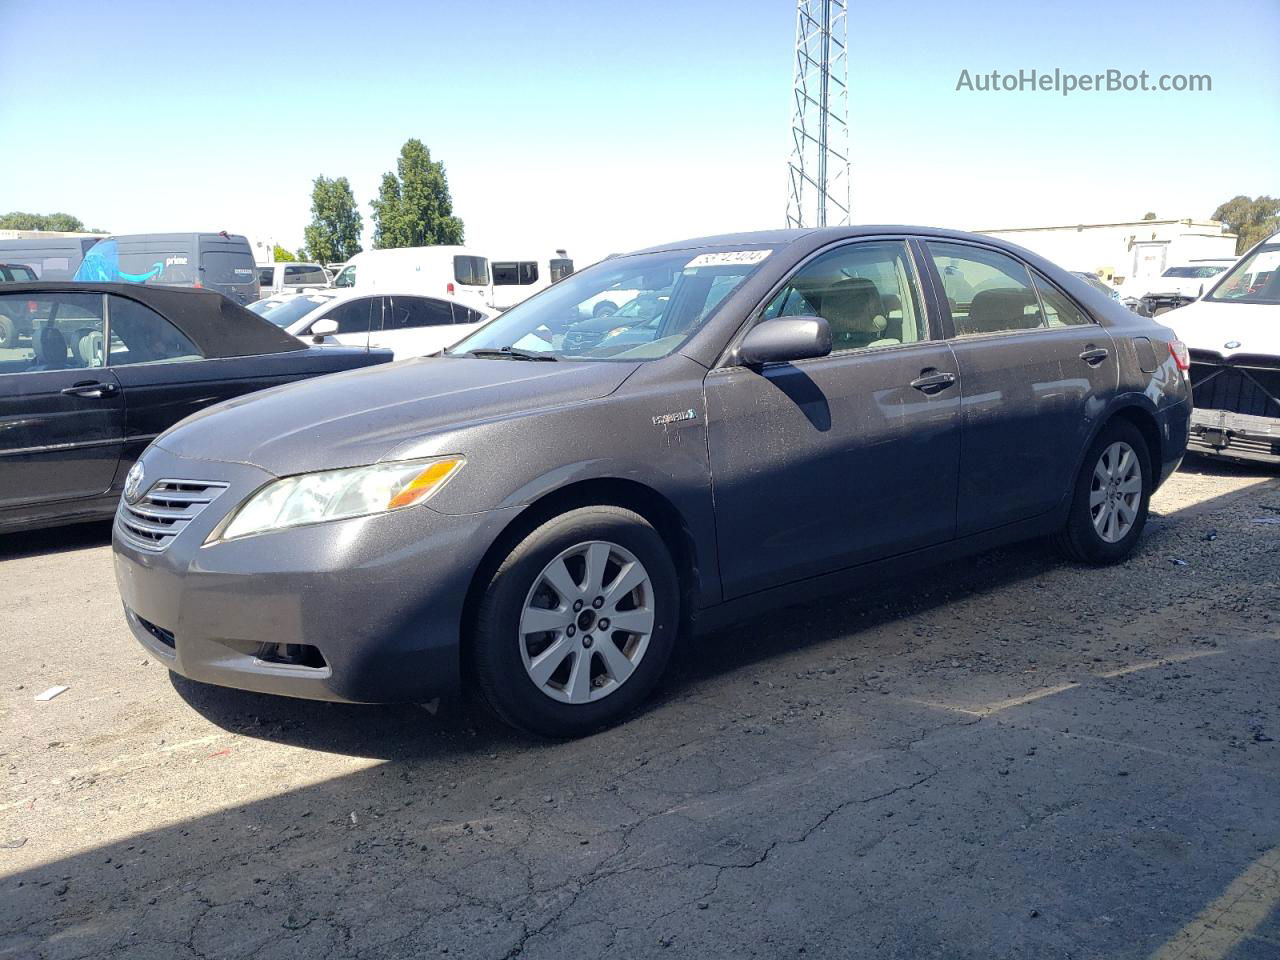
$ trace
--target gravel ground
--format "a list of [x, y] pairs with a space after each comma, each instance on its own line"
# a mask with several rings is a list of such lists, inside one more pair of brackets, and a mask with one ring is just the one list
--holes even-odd
[[[650, 709], [621, 727], [572, 744], [529, 741], [465, 707], [351, 707], [274, 699], [174, 680], [130, 638], [117, 605], [104, 526], [0, 538], [0, 732], [0, 957], [477, 957], [1057, 957], [1280, 958], [1280, 525], [1280, 484], [1273, 472], [1193, 462], [1159, 492], [1140, 555], [1109, 571], [1064, 564], [1036, 543], [1000, 551], [861, 595], [794, 608], [705, 639], [683, 657]], [[46, 703], [33, 696], [56, 683], [70, 690]]]

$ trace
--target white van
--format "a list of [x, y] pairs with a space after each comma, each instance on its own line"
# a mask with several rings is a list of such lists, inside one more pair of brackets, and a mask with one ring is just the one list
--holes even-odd
[[496, 310], [505, 310], [573, 273], [574, 265], [564, 249], [557, 249], [553, 255], [540, 257], [508, 258], [494, 258], [491, 263], [493, 290], [492, 304]]
[[435, 246], [398, 248], [366, 251], [353, 257], [340, 273], [334, 285], [362, 291], [394, 289], [401, 292], [411, 291], [433, 297], [452, 299], [471, 307], [486, 309], [491, 306], [493, 293], [488, 259], [466, 246]]

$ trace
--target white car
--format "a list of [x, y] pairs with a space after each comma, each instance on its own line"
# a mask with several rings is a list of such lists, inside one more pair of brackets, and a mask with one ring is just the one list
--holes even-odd
[[248, 308], [307, 342], [391, 349], [396, 359], [430, 355], [452, 345], [491, 319], [492, 312], [421, 294], [347, 289], [328, 289], [310, 293], [284, 294], [259, 301]]
[[318, 263], [279, 262], [258, 267], [259, 276], [260, 296], [265, 298], [275, 294], [303, 292], [327, 287], [332, 283], [332, 278], [326, 269]]
[[1199, 299], [1162, 318], [1190, 349], [1194, 409], [1191, 422], [1190, 449], [1195, 452], [1280, 465], [1280, 233], [1252, 248]]
[[1182, 306], [1201, 297], [1216, 281], [1220, 276], [1236, 262], [1235, 258], [1192, 260], [1185, 264], [1168, 267], [1161, 276], [1148, 282], [1146, 291], [1140, 298], [1154, 316]]

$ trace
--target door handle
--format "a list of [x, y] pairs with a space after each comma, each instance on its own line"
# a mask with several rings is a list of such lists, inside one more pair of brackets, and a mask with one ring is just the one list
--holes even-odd
[[75, 384], [71, 387], [63, 388], [60, 392], [64, 395], [95, 399], [114, 397], [119, 391], [119, 387], [113, 383], [105, 383], [94, 381], [88, 381]]
[[910, 382], [910, 386], [926, 394], [932, 395], [941, 391], [955, 383], [957, 378], [955, 374], [931, 369], [927, 369], [921, 372], [921, 376]]
[[1108, 357], [1109, 353], [1105, 348], [1090, 347], [1079, 354], [1080, 359], [1093, 366], [1098, 366]]

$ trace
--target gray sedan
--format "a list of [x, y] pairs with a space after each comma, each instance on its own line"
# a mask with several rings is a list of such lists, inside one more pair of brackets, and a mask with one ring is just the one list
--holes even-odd
[[[1142, 535], [1150, 495], [1183, 458], [1190, 411], [1186, 351], [1168, 329], [1135, 314], [1033, 253], [987, 237], [924, 228], [865, 227], [752, 233], [688, 241], [612, 258], [571, 276], [495, 319], [443, 355], [342, 374], [230, 401], [195, 415], [156, 439], [129, 476], [114, 532], [115, 567], [128, 621], [139, 640], [173, 671], [200, 681], [270, 693], [355, 702], [423, 701], [467, 683], [507, 722], [553, 737], [579, 735], [623, 718], [650, 694], [676, 645], [703, 631], [821, 593], [865, 591], [886, 574], [908, 583], [924, 565], [1016, 540], [1049, 535], [1075, 560], [1102, 565], [1125, 559]], [[566, 349], [564, 316], [616, 292], [667, 297], [660, 321]]]

